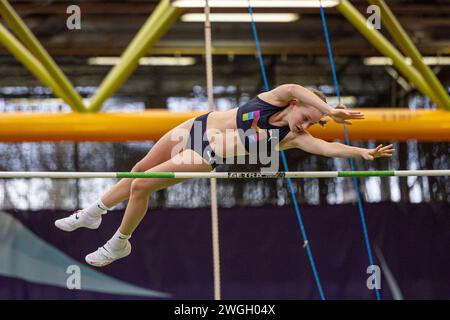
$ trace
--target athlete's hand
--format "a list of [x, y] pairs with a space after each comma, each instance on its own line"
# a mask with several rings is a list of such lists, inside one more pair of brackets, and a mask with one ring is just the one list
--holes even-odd
[[395, 149], [393, 149], [393, 145], [391, 144], [387, 146], [382, 147], [384, 146], [381, 144], [374, 149], [363, 149], [362, 156], [365, 160], [373, 160], [377, 158], [384, 157], [391, 157]]
[[352, 123], [353, 122], [347, 120], [352, 119], [354, 119], [359, 120], [364, 119], [364, 115], [361, 112], [357, 111], [351, 111], [347, 109], [346, 110], [346, 106], [342, 104], [338, 104], [330, 116], [332, 117], [335, 122], [345, 124], [351, 125]]

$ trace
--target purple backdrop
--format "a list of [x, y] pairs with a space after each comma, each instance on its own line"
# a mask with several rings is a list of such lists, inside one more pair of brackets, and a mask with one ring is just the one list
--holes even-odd
[[[220, 233], [223, 299], [320, 299], [300, 234], [296, 217], [292, 207], [220, 208]], [[100, 270], [105, 274], [145, 288], [171, 293], [174, 299], [211, 299], [213, 294], [212, 281], [212, 253], [209, 209], [199, 209], [156, 209], [149, 213], [132, 237], [133, 251], [129, 257]], [[368, 228], [372, 245], [379, 248], [405, 299], [450, 299], [450, 204], [414, 204], [381, 203], [365, 205]], [[374, 299], [374, 293], [366, 288], [368, 260], [365, 248], [360, 220], [356, 205], [301, 206], [303, 218], [309, 237], [311, 247], [325, 294], [328, 299]], [[100, 230], [78, 230], [72, 233], [63, 233], [53, 227], [53, 220], [70, 214], [62, 211], [44, 211], [34, 212], [8, 211], [39, 237], [82, 263], [85, 255], [104, 243], [118, 227], [122, 212], [114, 211], [105, 216]], [[71, 299], [136, 298], [128, 296], [112, 295], [58, 288], [0, 276], [0, 299]], [[383, 275], [381, 293], [382, 299], [392, 299], [392, 293]]]

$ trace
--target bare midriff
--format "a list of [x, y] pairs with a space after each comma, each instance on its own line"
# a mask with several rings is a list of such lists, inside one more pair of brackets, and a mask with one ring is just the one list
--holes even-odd
[[225, 111], [216, 111], [209, 114], [207, 121], [207, 136], [212, 149], [214, 150], [217, 155], [223, 158], [244, 155], [246, 151], [240, 139], [236, 124], [237, 108]]
[[[225, 111], [214, 111], [209, 114], [207, 120], [207, 137], [211, 147], [217, 156], [224, 158], [244, 155], [248, 153], [245, 149], [238, 131], [236, 122], [237, 108], [236, 108]], [[193, 123], [194, 119], [190, 119], [173, 130], [182, 129], [189, 131]], [[288, 137], [287, 136], [277, 148], [277, 149], [286, 143]]]

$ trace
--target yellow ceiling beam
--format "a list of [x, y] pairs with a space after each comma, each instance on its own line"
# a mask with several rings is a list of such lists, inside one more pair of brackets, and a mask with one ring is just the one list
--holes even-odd
[[351, 24], [378, 50], [384, 55], [391, 58], [393, 61], [393, 65], [424, 95], [429, 97], [436, 105], [443, 106], [441, 100], [436, 93], [435, 90], [417, 70], [406, 62], [406, 58], [377, 30], [368, 26], [365, 17], [347, 0], [341, 0], [336, 7]]
[[0, 41], [6, 48], [9, 51], [39, 80], [45, 85], [52, 89], [55, 95], [60, 98], [65, 102], [70, 105], [71, 101], [66, 94], [38, 59], [35, 58], [34, 55], [29, 52], [27, 48], [20, 43], [1, 23], [0, 25]]
[[440, 102], [440, 106], [450, 110], [450, 97], [439, 80], [431, 70], [424, 62], [420, 53], [415, 45], [402, 26], [396, 18], [394, 14], [387, 5], [384, 0], [369, 0], [370, 4], [376, 5], [380, 8], [381, 14], [381, 20], [404, 54], [409, 56], [411, 58], [413, 65], [422, 75], [434, 90]]
[[42, 65], [53, 79], [60, 92], [64, 92], [65, 100], [71, 107], [75, 111], [84, 111], [85, 109], [81, 96], [76, 91], [71, 83], [64, 74], [37, 39], [8, 2], [7, 0], [0, 0], [0, 13], [16, 35], [34, 56]]
[[147, 54], [151, 47], [159, 40], [178, 18], [183, 10], [172, 6], [168, 0], [161, 0], [161, 1], [132, 41], [121, 56], [121, 62], [112, 68], [100, 86], [98, 90], [92, 99], [89, 108], [89, 112], [98, 112], [101, 108], [106, 99], [113, 95], [128, 78], [137, 67], [139, 58]]

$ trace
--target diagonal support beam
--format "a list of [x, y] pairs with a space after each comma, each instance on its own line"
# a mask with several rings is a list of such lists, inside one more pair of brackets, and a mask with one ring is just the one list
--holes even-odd
[[54, 94], [62, 99], [70, 105], [70, 100], [64, 91], [60, 87], [43, 65], [42, 65], [40, 61], [35, 58], [28, 49], [24, 46], [0, 23], [0, 42], [4, 44], [7, 50], [11, 52], [31, 73], [45, 85], [49, 87], [53, 90]]
[[118, 89], [128, 78], [137, 67], [140, 58], [146, 54], [150, 49], [166, 32], [177, 19], [183, 10], [172, 6], [169, 0], [161, 0], [161, 1], [138, 33], [121, 56], [121, 61], [111, 70], [102, 83], [93, 98], [89, 107], [89, 112], [98, 112], [107, 98], [114, 94]]
[[0, 0], [0, 12], [5, 20], [16, 35], [48, 72], [58, 87], [60, 91], [65, 93], [65, 98], [61, 97], [73, 110], [81, 112], [85, 110], [81, 96], [76, 91], [73, 86], [44, 48], [26, 25], [7, 0]]
[[413, 65], [433, 88], [440, 102], [439, 106], [450, 110], [450, 97], [438, 79], [432, 71], [423, 61], [422, 56], [413, 42], [388, 6], [384, 0], [368, 0], [370, 4], [377, 5], [381, 11], [381, 20], [404, 54], [409, 56], [412, 59]]
[[384, 55], [391, 58], [395, 67], [423, 94], [428, 97], [437, 105], [442, 105], [440, 100], [432, 88], [421, 74], [413, 67], [408, 65], [405, 58], [382, 34], [378, 31], [368, 26], [364, 17], [348, 0], [341, 0], [336, 7], [351, 24], [378, 50]]

